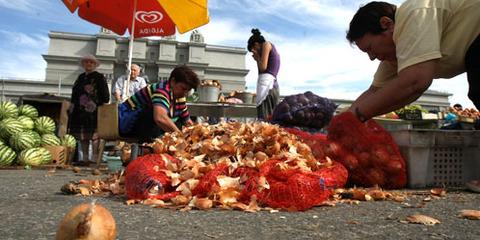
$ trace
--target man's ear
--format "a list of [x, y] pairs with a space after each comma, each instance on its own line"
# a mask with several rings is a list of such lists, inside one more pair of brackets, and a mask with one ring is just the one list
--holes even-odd
[[392, 32], [393, 32], [395, 23], [394, 22], [392, 19], [386, 16], [382, 16], [380, 19], [380, 24], [382, 28], [382, 29], [391, 31]]

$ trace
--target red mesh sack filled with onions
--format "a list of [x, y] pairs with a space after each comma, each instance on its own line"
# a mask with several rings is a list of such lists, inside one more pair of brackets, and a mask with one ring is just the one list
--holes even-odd
[[177, 162], [179, 160], [167, 154], [148, 154], [137, 158], [128, 165], [125, 171], [125, 186], [126, 194], [128, 199], [142, 200], [147, 199], [157, 199], [164, 200], [172, 198], [180, 194], [171, 187], [171, 178], [167, 176], [165, 171], [170, 161], [171, 162]]
[[343, 164], [349, 171], [349, 182], [354, 185], [368, 187], [377, 185], [381, 187], [390, 189], [401, 188], [405, 186], [407, 182], [406, 167], [405, 162], [394, 140], [388, 132], [374, 120], [370, 120], [364, 123], [360, 122], [351, 112], [346, 112], [334, 117], [331, 122], [328, 129], [328, 138], [329, 144], [325, 150], [326, 155], [331, 157]]
[[313, 128], [320, 129], [327, 125], [330, 121], [337, 106], [331, 100], [316, 95], [309, 91], [302, 94], [298, 94], [285, 97], [275, 108], [272, 115], [272, 122], [278, 124], [285, 126], [293, 126]]
[[303, 211], [313, 207], [322, 203], [332, 195], [334, 189], [345, 185], [348, 177], [347, 170], [340, 164], [335, 162], [331, 162], [330, 166], [323, 167], [316, 171], [308, 172], [297, 169], [289, 169], [284, 167], [286, 163], [282, 161], [274, 160], [269, 160], [262, 165], [258, 170], [251, 168], [247, 168], [237, 169], [232, 176], [247, 176], [244, 188], [238, 200], [245, 202], [249, 202], [252, 197], [255, 197], [259, 203], [271, 207], [285, 209], [292, 211]]
[[297, 136], [297, 138], [308, 145], [311, 149], [312, 153], [315, 157], [317, 159], [323, 159], [327, 156], [325, 153], [325, 149], [329, 144], [328, 140], [327, 139], [327, 135], [322, 133], [312, 133], [296, 128], [284, 128], [286, 131]]

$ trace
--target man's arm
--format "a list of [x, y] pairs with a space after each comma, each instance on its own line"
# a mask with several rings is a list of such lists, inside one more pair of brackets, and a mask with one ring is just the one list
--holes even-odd
[[356, 103], [355, 102], [361, 101], [369, 96], [373, 95], [378, 89], [381, 89], [378, 87], [376, 87], [372, 85], [358, 97], [352, 105]]
[[158, 105], [154, 105], [153, 108], [153, 115], [154, 121], [160, 128], [166, 132], [180, 132], [180, 131], [175, 124], [170, 118], [166, 110], [163, 106]]
[[433, 81], [434, 71], [436, 67], [438, 60], [431, 60], [410, 66], [400, 71], [397, 78], [393, 80], [383, 87], [377, 90], [372, 94], [364, 95], [364, 94], [355, 101], [350, 108], [350, 111], [354, 112], [360, 120], [366, 120], [379, 115], [393, 111], [406, 105], [416, 100], [426, 91]]
[[112, 89], [112, 92], [117, 102], [122, 102], [121, 94], [121, 90], [120, 89], [122, 88], [124, 79], [121, 77], [119, 77], [115, 83]]
[[145, 78], [141, 77], [140, 84], [139, 83], [140, 87], [139, 88], [141, 89], [147, 86], [147, 82]]

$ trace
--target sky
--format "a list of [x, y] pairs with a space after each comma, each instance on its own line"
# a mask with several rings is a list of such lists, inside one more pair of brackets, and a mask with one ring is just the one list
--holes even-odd
[[[246, 43], [251, 34], [251, 28], [259, 28], [265, 38], [276, 46], [281, 58], [281, 65], [278, 77], [281, 95], [287, 95], [301, 93], [309, 90], [322, 97], [353, 100], [369, 87], [374, 73], [378, 65], [378, 61], [370, 61], [367, 55], [348, 43], [345, 37], [349, 22], [358, 8], [369, 1], [361, 0], [208, 0], [210, 22], [198, 29], [203, 35], [207, 44], [221, 45], [246, 48]], [[58, 31], [91, 34], [99, 32], [99, 27], [79, 18], [77, 14], [71, 14], [61, 0], [0, 0], [0, 64], [0, 77], [39, 80], [45, 79], [46, 61], [41, 57], [48, 52], [49, 40], [48, 35], [49, 31]], [[466, 107], [474, 107], [467, 96], [468, 86], [465, 73], [452, 79], [436, 79], [429, 89], [454, 94], [449, 100], [451, 104], [460, 103]], [[246, 68], [250, 70], [246, 78], [248, 91], [255, 91], [257, 73], [256, 64], [248, 53], [246, 57]], [[191, 32], [176, 36], [178, 41], [188, 41]], [[403, 0], [390, 0], [391, 3], [400, 4]]]

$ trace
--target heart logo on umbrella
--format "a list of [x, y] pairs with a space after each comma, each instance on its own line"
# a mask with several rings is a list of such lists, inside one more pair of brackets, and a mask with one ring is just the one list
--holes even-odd
[[153, 24], [158, 22], [162, 20], [163, 18], [163, 14], [157, 11], [152, 11], [148, 12], [144, 11], [137, 11], [135, 15], [135, 19], [140, 22], [143, 23]]

